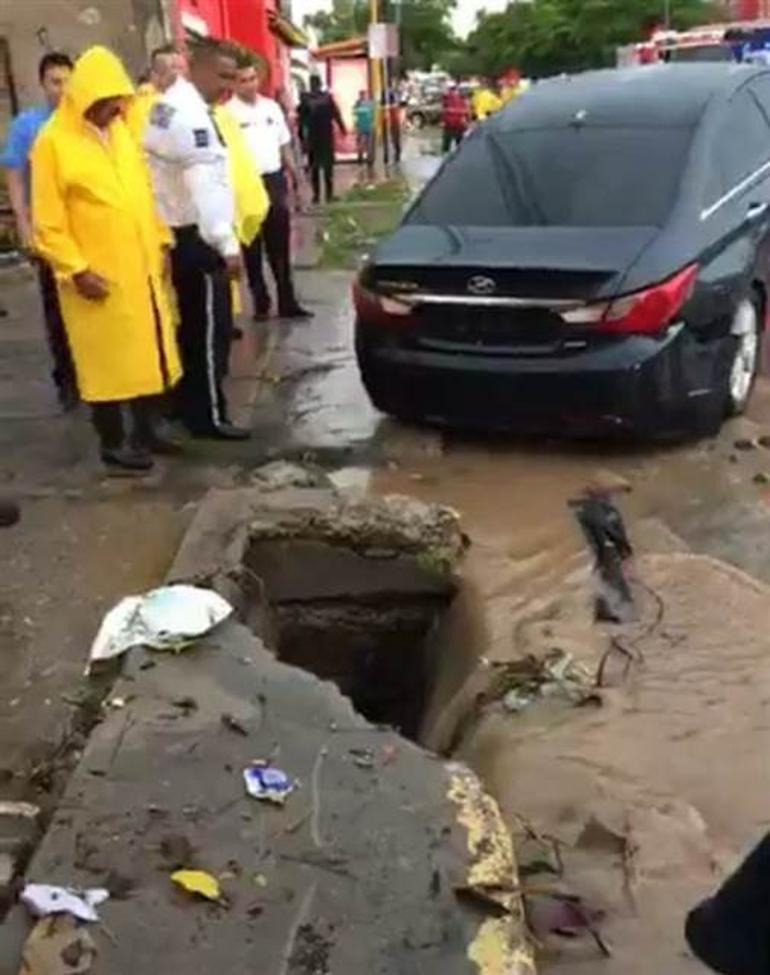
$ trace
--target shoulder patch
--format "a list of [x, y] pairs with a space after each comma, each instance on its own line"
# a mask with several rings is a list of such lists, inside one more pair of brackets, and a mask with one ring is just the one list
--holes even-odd
[[163, 102], [156, 102], [151, 109], [149, 117], [150, 124], [163, 129], [169, 128], [173, 117], [177, 111], [174, 107]]
[[204, 128], [193, 130], [194, 142], [196, 148], [204, 148], [210, 145], [210, 135], [208, 129]]

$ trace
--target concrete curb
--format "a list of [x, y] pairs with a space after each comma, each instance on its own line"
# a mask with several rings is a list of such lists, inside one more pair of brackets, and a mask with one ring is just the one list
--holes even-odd
[[[94, 886], [113, 883], [132, 889], [129, 899], [112, 899], [101, 909], [104, 925], [93, 932], [100, 952], [93, 975], [156, 971], [209, 975], [213, 970], [301, 975], [357, 973], [527, 975], [535, 971], [524, 923], [512, 844], [497, 807], [470, 770], [446, 764], [394, 733], [367, 725], [335, 687], [277, 661], [246, 627], [231, 620], [181, 656], [134, 656], [114, 688], [106, 719], [96, 728], [27, 875], [31, 881]], [[283, 808], [262, 805], [245, 795], [240, 772], [250, 761], [269, 758], [300, 783]], [[221, 879], [227, 906], [195, 902], [173, 888], [168, 875], [177, 865], [206, 869]], [[185, 563], [216, 584], [215, 564], [224, 547], [206, 530], [183, 543], [172, 577], [178, 578]], [[0, 971], [15, 975], [28, 922], [18, 907], [0, 932]], [[246, 733], [237, 735], [222, 719], [230, 715]], [[184, 852], [172, 863], [174, 849]]]

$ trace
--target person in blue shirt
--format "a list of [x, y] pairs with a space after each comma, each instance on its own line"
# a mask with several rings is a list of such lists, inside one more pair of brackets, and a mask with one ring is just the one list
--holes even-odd
[[[67, 54], [50, 51], [42, 57], [39, 66], [39, 77], [44, 96], [44, 102], [21, 112], [12, 121], [5, 146], [0, 155], [0, 166], [4, 171], [21, 247], [31, 257], [35, 257], [30, 206], [30, 154], [38, 134], [58, 105], [73, 68], [73, 62]], [[77, 405], [79, 399], [75, 371], [61, 314], [54, 276], [49, 266], [40, 260], [36, 260], [49, 345], [54, 364], [53, 376], [62, 406], [66, 411]]]
[[368, 96], [367, 92], [362, 90], [353, 108], [359, 166], [365, 162], [371, 168], [374, 162], [374, 151], [375, 105], [373, 100]]

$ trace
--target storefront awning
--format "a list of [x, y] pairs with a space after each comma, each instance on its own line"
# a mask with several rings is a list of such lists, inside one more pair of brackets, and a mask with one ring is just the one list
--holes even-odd
[[289, 20], [272, 10], [269, 14], [269, 27], [272, 33], [279, 37], [288, 47], [306, 48], [309, 44], [309, 40], [306, 34]]
[[366, 37], [358, 37], [321, 46], [311, 53], [316, 60], [324, 60], [340, 58], [359, 58], [368, 56], [368, 45]]

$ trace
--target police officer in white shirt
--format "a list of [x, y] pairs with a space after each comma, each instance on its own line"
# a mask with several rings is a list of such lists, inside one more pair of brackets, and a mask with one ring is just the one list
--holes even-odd
[[262, 176], [271, 204], [260, 235], [244, 252], [248, 281], [253, 296], [255, 319], [262, 320], [270, 317], [271, 303], [263, 271], [263, 248], [266, 254], [276, 282], [279, 316], [291, 319], [308, 319], [313, 315], [301, 306], [296, 297], [292, 277], [290, 250], [291, 220], [288, 196], [289, 190], [288, 179], [296, 192], [298, 180], [291, 151], [291, 133], [279, 103], [259, 93], [267, 79], [267, 70], [261, 63], [257, 66], [251, 63], [239, 67], [234, 96], [227, 106], [239, 123], [257, 169]]
[[181, 77], [158, 98], [151, 111], [144, 141], [160, 213], [174, 233], [175, 243], [172, 253], [172, 269], [180, 316], [180, 345], [185, 373], [180, 387], [180, 404], [183, 421], [194, 436], [231, 440], [248, 438], [248, 432], [230, 424], [222, 384], [227, 373], [231, 342], [234, 330], [231, 279], [240, 275], [242, 264], [240, 245], [235, 233], [235, 201], [228, 170], [227, 151], [211, 111], [235, 79], [235, 60], [216, 41], [198, 41], [190, 55], [189, 80]]

